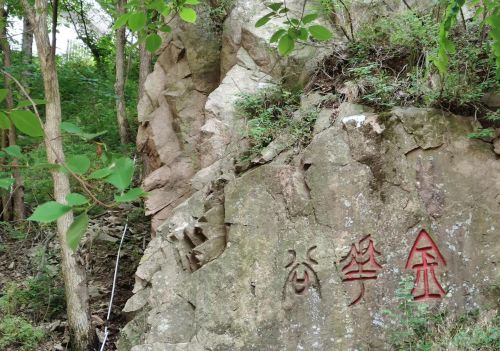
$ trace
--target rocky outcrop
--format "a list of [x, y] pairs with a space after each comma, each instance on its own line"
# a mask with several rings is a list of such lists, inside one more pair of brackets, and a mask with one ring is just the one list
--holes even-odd
[[[139, 103], [140, 126], [138, 144], [145, 157], [148, 175], [143, 185], [151, 194], [145, 205], [156, 232], [136, 272], [134, 295], [124, 307], [131, 320], [123, 330], [118, 349], [137, 351], [209, 350], [247, 351], [388, 349], [389, 334], [397, 325], [385, 311], [398, 309], [396, 290], [404, 277], [414, 278], [414, 299], [427, 300], [436, 311], [455, 313], [496, 303], [494, 287], [500, 277], [495, 258], [500, 246], [494, 238], [500, 226], [500, 163], [491, 143], [466, 138], [472, 128], [470, 119], [430, 109], [405, 108], [378, 115], [365, 106], [343, 103], [340, 107], [319, 108], [323, 97], [315, 93], [303, 99], [302, 107], [319, 107], [311, 143], [306, 148], [293, 148], [292, 137], [283, 134], [242, 167], [237, 159], [246, 146], [241, 134], [244, 123], [237, 115], [233, 104], [241, 93], [253, 93], [284, 76], [294, 82], [305, 82], [322, 53], [318, 48], [302, 47], [288, 60], [279, 60], [267, 41], [277, 23], [257, 29], [252, 24], [265, 13], [261, 2], [238, 0], [219, 33], [204, 26], [179, 25], [168, 38], [146, 86], [147, 93]], [[302, 3], [290, 1], [291, 8]]]
[[[270, 84], [271, 77], [284, 77], [295, 82], [304, 82], [312, 72], [321, 55], [318, 49], [306, 46], [299, 47], [291, 57], [279, 59], [274, 49], [270, 48], [269, 38], [281, 22], [271, 22], [264, 28], [255, 28], [254, 22], [266, 12], [264, 5], [254, 1], [240, 0], [234, 2], [233, 9], [224, 23], [222, 32], [211, 26], [210, 9], [201, 7], [199, 24], [192, 25], [179, 22], [174, 24], [175, 31], [166, 38], [153, 72], [149, 75], [145, 84], [145, 93], [139, 102], [138, 113], [140, 123], [137, 140], [138, 149], [143, 155], [147, 176], [143, 184], [145, 189], [152, 194], [145, 203], [146, 215], [152, 215], [153, 230], [171, 216], [173, 209], [214, 178], [226, 165], [223, 160], [233, 153], [241, 138], [241, 121], [235, 117], [234, 102], [241, 93], [251, 93]], [[289, 3], [292, 11], [301, 9], [297, 1]]]
[[[278, 159], [237, 176], [220, 177], [217, 188], [199, 191], [173, 210], [173, 214], [159, 229], [138, 269], [135, 296], [127, 303], [126, 311], [137, 315], [124, 331], [123, 344], [135, 351], [151, 350], [343, 350], [370, 347], [374, 349], [387, 349], [387, 334], [392, 328], [391, 320], [383, 311], [397, 309], [396, 289], [403, 276], [414, 276], [412, 248], [423, 251], [432, 246], [440, 252], [425, 260], [438, 264], [428, 276], [429, 290], [423, 286], [424, 276], [417, 283], [416, 297], [427, 294], [435, 310], [455, 312], [485, 305], [499, 276], [495, 258], [500, 246], [494, 238], [500, 226], [500, 163], [488, 143], [467, 139], [466, 134], [472, 130], [469, 119], [427, 109], [396, 109], [389, 115], [379, 116], [352, 105], [343, 105], [323, 130], [318, 131], [310, 145], [288, 162]], [[374, 259], [363, 280], [353, 279], [351, 257], [357, 253]]]

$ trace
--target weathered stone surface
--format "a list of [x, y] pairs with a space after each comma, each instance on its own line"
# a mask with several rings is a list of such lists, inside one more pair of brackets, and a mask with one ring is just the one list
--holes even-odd
[[[225, 22], [222, 33], [212, 30], [205, 23], [210, 23], [209, 8], [199, 7], [200, 24], [192, 25], [177, 21], [173, 24], [174, 32], [166, 37], [153, 72], [147, 78], [144, 95], [138, 105], [139, 128], [137, 140], [138, 149], [143, 155], [146, 177], [143, 184], [151, 194], [145, 204], [147, 214], [153, 216], [152, 225], [154, 230], [170, 216], [174, 208], [213, 179], [220, 171], [221, 161], [242, 148], [241, 135], [242, 121], [235, 115], [234, 102], [242, 92], [251, 93], [268, 86], [272, 76], [285, 76], [294, 83], [306, 81], [316, 64], [326, 52], [314, 47], [298, 45], [296, 51], [285, 59], [278, 60], [278, 55], [269, 43], [269, 39], [282, 21], [273, 21], [263, 28], [256, 28], [254, 22], [268, 12], [261, 2], [239, 0], [234, 3], [233, 9]], [[302, 6], [299, 1], [291, 1], [288, 5], [292, 11], [300, 13]], [[199, 175], [191, 181], [195, 173]]]
[[[390, 116], [378, 117], [354, 106], [344, 106], [339, 110], [354, 112], [332, 119], [332, 125], [320, 129], [309, 146], [296, 158], [297, 162], [286, 164], [279, 159], [253, 169], [236, 178], [232, 176], [219, 183], [215, 182], [175, 209], [152, 243], [138, 270], [137, 294], [151, 286], [149, 301], [137, 315], [145, 322], [141, 327], [133, 320], [128, 330], [130, 335], [142, 335], [132, 350], [242, 350], [309, 350], [388, 349], [387, 334], [390, 329], [390, 318], [382, 312], [398, 308], [395, 292], [401, 277], [415, 274], [404, 267], [413, 244], [422, 228], [428, 230], [447, 263], [436, 268], [436, 277], [446, 291], [445, 296], [432, 302], [434, 308], [452, 313], [474, 308], [492, 302], [490, 288], [500, 277], [495, 261], [500, 246], [495, 237], [500, 225], [500, 162], [487, 143], [465, 137], [472, 129], [468, 119], [427, 109], [396, 109]], [[359, 282], [343, 282], [341, 271], [350, 248], [369, 233], [379, 254], [376, 258], [381, 267], [377, 279], [364, 281], [365, 291], [359, 303], [349, 306], [359, 294]]]
[[[145, 189], [152, 193], [145, 205], [158, 234], [149, 245], [137, 271], [134, 292], [124, 311], [133, 318], [123, 330], [119, 348], [123, 351], [189, 350], [240, 351], [344, 350], [389, 349], [388, 336], [392, 320], [382, 311], [398, 309], [395, 291], [401, 278], [416, 272], [404, 269], [410, 250], [421, 230], [426, 229], [443, 255], [443, 263], [436, 268], [436, 278], [443, 286], [447, 294], [431, 303], [435, 309], [453, 313], [495, 302], [491, 287], [500, 279], [495, 259], [500, 246], [495, 237], [500, 225], [500, 163], [490, 143], [465, 138], [472, 129], [470, 120], [431, 109], [401, 108], [380, 116], [365, 106], [344, 103], [337, 109], [320, 109], [312, 142], [304, 149], [290, 148], [294, 140], [283, 133], [254, 159], [243, 163], [236, 155], [248, 146], [242, 138], [243, 123], [233, 105], [240, 93], [251, 93], [272, 84], [272, 77], [285, 77], [294, 82], [304, 82], [323, 52], [311, 47], [301, 47], [288, 58], [279, 61], [267, 41], [280, 23], [273, 20], [263, 28], [255, 28], [254, 21], [266, 13], [262, 2], [237, 0], [220, 36], [201, 26], [181, 25], [167, 38], [153, 73], [148, 78], [145, 95], [138, 106], [140, 124], [137, 143], [146, 160]], [[353, 305], [362, 290], [359, 281], [346, 281], [342, 270], [352, 246], [370, 234], [377, 251], [377, 278], [364, 281], [364, 295]], [[318, 107], [323, 98], [316, 93], [303, 98], [302, 109]], [[388, 5], [397, 10], [401, 1], [376, 2], [383, 13]], [[302, 1], [288, 1], [292, 11], [301, 10]], [[362, 18], [366, 3], [352, 10]], [[412, 6], [426, 6], [427, 2], [407, 1]]]
[[497, 155], [500, 155], [500, 138], [496, 138], [493, 143], [494, 151]]

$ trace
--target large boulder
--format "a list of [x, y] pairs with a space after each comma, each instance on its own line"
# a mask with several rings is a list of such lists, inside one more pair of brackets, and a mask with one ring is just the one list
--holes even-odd
[[355, 106], [343, 106], [332, 121], [319, 129], [309, 146], [289, 162], [278, 159], [239, 175], [218, 173], [215, 181], [174, 209], [170, 218], [163, 224], [139, 266], [135, 295], [129, 302], [127, 311], [136, 315], [123, 332], [122, 344], [135, 351], [158, 350], [215, 350], [220, 351], [389, 349], [388, 334], [393, 326], [385, 310], [396, 311], [399, 302], [395, 293], [399, 283], [405, 276], [416, 277], [414, 294], [416, 301], [427, 300], [436, 310], [456, 313], [496, 302], [492, 289], [500, 277], [495, 262], [500, 245], [496, 237], [500, 223], [500, 162], [488, 143], [465, 137], [472, 129], [469, 119], [429, 109], [405, 108], [380, 116]]

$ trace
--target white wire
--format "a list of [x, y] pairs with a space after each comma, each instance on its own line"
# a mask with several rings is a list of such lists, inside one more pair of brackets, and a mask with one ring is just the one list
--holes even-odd
[[108, 324], [112, 309], [112, 304], [113, 302], [116, 285], [117, 276], [119, 264], [120, 254], [125, 235], [128, 228], [128, 223], [126, 223], [122, 234], [118, 250], [117, 255], [115, 266], [115, 270], [114, 272], [112, 289], [111, 294], [106, 320], [106, 324], [104, 332], [104, 337], [103, 342], [101, 346], [100, 351], [104, 351], [104, 350], [107, 340], [109, 332], [107, 323]]
[[[125, 235], [128, 228], [128, 218], [121, 237], [121, 238], [117, 254], [113, 279], [112, 291], [111, 293], [107, 316], [106, 319], [106, 324], [104, 332], [104, 336], [100, 351], [104, 351], [107, 340], [109, 333], [108, 328], [108, 324], [112, 309], [112, 305], [116, 286], [116, 282], [119, 264], [120, 254]], [[137, 155], [134, 155], [133, 163], [135, 164]]]

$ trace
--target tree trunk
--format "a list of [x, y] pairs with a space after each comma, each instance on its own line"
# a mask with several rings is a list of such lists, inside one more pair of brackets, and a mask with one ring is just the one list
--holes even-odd
[[[146, 48], [145, 41], [139, 44], [139, 55], [140, 60], [139, 69], [139, 82], [138, 99], [141, 99], [144, 93], [144, 85], [147, 77], [151, 72], [152, 55]], [[142, 7], [144, 4], [144, 0], [142, 0], [141, 3]]]
[[[10, 165], [14, 179], [14, 187], [11, 194], [9, 194], [9, 198], [12, 198], [13, 212], [13, 220], [18, 221], [25, 219], [24, 194], [24, 188], [23, 179], [18, 166], [19, 166], [17, 159], [13, 159]], [[3, 63], [5, 69], [9, 70], [12, 65], [12, 62], [10, 45], [7, 39], [7, 30], [5, 25], [2, 25], [2, 35], [1, 46], [3, 53]], [[5, 83], [5, 87], [8, 91], [6, 99], [7, 110], [11, 111], [14, 107], [14, 102], [11, 87], [11, 80], [6, 74], [4, 79]], [[12, 146], [16, 145], [16, 131], [15, 126], [11, 124], [8, 134], [8, 145]], [[7, 14], [2, 6], [0, 10], [2, 13], [2, 24], [7, 23]]]
[[[22, 3], [34, 26], [34, 33], [43, 79], [46, 104], [45, 110], [46, 114], [46, 120], [44, 128], [48, 163], [59, 164], [64, 163], [64, 157], [62, 141], [60, 130], [61, 118], [61, 110], [59, 86], [56, 68], [56, 60], [51, 47], [49, 39], [47, 21], [47, 0], [35, 0], [35, 6], [30, 5], [29, 0], [22, 0]], [[92, 328], [89, 307], [89, 297], [87, 287], [86, 272], [79, 262], [77, 255], [70, 250], [66, 242], [66, 233], [73, 221], [73, 213], [69, 212], [57, 220], [58, 239], [60, 243], [62, 258], [61, 263], [66, 295], [68, 323], [71, 333], [74, 350], [81, 351], [93, 350], [96, 343], [96, 335]], [[68, 175], [62, 172], [53, 170], [52, 175], [54, 186], [54, 194], [55, 200], [61, 203], [66, 203], [66, 197], [70, 192], [70, 185]]]
[[[126, 116], [125, 98], [124, 94], [125, 82], [125, 51], [126, 37], [125, 26], [116, 30], [116, 80], [115, 87], [116, 101], [117, 119], [119, 130], [121, 144], [125, 144], [129, 142], [128, 129], [128, 124]], [[117, 7], [117, 15], [118, 17], [125, 13], [125, 0], [118, 0]]]
[[[10, 49], [7, 37], [7, 13], [5, 9], [5, 0], [0, 0], [0, 48], [2, 49], [4, 66], [10, 66]], [[7, 222], [11, 220], [12, 206], [11, 195], [10, 191], [2, 190], [2, 219]], [[9, 80], [5, 77], [5, 87], [8, 92], [6, 99], [6, 106], [8, 110], [12, 109], [13, 102], [12, 101], [12, 95], [8, 84]], [[9, 132], [2, 129], [1, 136], [1, 145], [2, 149], [9, 146]], [[6, 164], [6, 160], [2, 159], [3, 170], [10, 171], [11, 167]]]
[[33, 54], [33, 27], [26, 15], [23, 19], [23, 25], [22, 48], [22, 59], [23, 69], [21, 82], [27, 89], [29, 92], [30, 83], [29, 85], [31, 71], [31, 67]]
[[144, 85], [147, 77], [151, 72], [151, 68], [152, 56], [150, 52], [145, 48], [145, 43], [141, 43], [139, 46], [140, 54], [139, 78], [139, 93], [138, 98], [140, 99], [144, 93]]
[[[1, 190], [1, 195], [2, 207], [1, 218], [6, 222], [10, 221], [11, 215], [11, 207], [10, 196], [9, 192], [5, 190]], [[1, 140], [0, 143], [2, 149], [8, 146], [8, 136], [5, 129], [4, 131], [3, 128], [0, 133]], [[5, 169], [5, 160], [3, 157], [0, 161], [2, 166], [1, 169], [6, 171], [9, 169]]]

